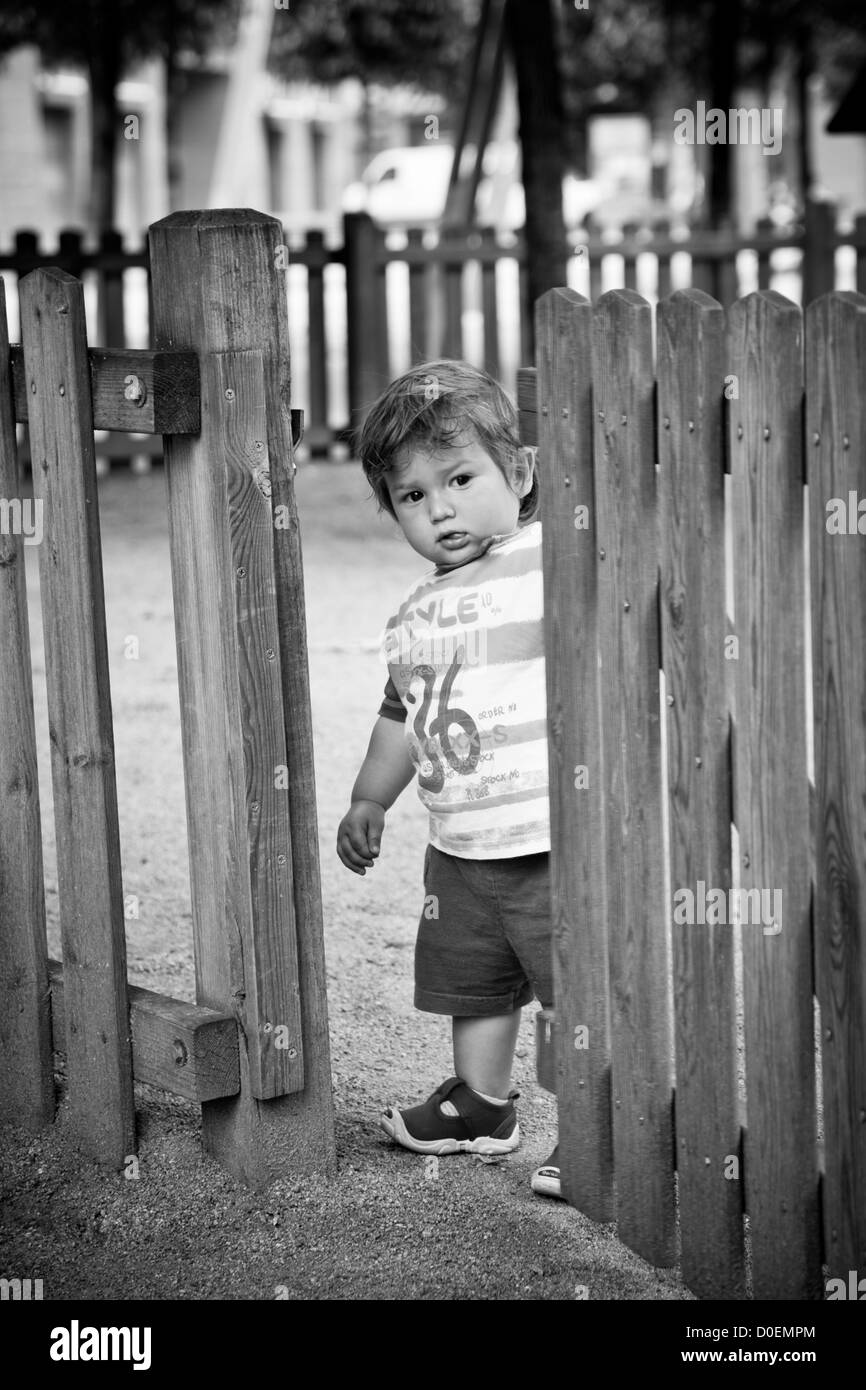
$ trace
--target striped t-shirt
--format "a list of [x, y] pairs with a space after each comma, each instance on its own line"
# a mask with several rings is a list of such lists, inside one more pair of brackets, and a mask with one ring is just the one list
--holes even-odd
[[382, 652], [390, 673], [379, 715], [405, 720], [407, 744], [418, 771], [418, 794], [430, 813], [430, 843], [447, 854], [474, 859], [509, 857], [550, 850], [545, 667], [543, 641], [543, 594], [540, 521], [494, 541], [482, 556], [449, 570], [434, 569], [413, 583], [399, 609], [386, 624]]

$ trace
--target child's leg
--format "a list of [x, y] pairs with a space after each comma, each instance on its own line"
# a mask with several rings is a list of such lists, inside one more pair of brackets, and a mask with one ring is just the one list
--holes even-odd
[[491, 1098], [504, 1099], [508, 1096], [515, 1048], [521, 1020], [521, 1008], [505, 1014], [480, 1017], [454, 1017], [452, 1021], [454, 1068], [455, 1074], [475, 1091]]

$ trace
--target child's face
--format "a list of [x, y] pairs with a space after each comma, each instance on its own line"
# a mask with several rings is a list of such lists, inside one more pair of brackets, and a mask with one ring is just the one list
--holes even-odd
[[522, 454], [510, 469], [511, 487], [502, 472], [477, 439], [469, 436], [442, 450], [417, 449], [406, 453], [403, 464], [387, 476], [388, 489], [398, 521], [412, 549], [444, 569], [461, 565], [485, 552], [493, 535], [512, 533], [517, 527], [520, 499], [531, 490], [532, 470]]

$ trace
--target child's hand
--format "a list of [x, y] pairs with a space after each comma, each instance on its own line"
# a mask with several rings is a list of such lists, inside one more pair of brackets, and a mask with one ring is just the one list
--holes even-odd
[[337, 836], [337, 853], [344, 865], [354, 872], [364, 875], [367, 867], [372, 867], [378, 854], [385, 820], [385, 809], [378, 803], [367, 800], [354, 801], [340, 823]]

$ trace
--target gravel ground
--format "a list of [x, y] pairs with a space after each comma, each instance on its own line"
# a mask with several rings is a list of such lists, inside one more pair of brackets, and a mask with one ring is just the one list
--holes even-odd
[[[358, 465], [307, 463], [296, 477], [303, 538], [339, 1169], [336, 1180], [283, 1178], [264, 1194], [249, 1194], [200, 1151], [198, 1107], [147, 1087], [136, 1086], [140, 1147], [138, 1180], [104, 1172], [75, 1152], [68, 1133], [64, 1076], [59, 1072], [57, 1122], [34, 1138], [10, 1127], [0, 1133], [2, 1274], [43, 1279], [45, 1299], [94, 1299], [561, 1300], [585, 1295], [594, 1300], [690, 1300], [675, 1270], [655, 1270], [618, 1242], [612, 1226], [597, 1226], [569, 1207], [532, 1196], [528, 1177], [549, 1152], [555, 1135], [555, 1101], [534, 1082], [533, 1008], [526, 1009], [515, 1069], [523, 1143], [515, 1155], [493, 1163], [459, 1155], [434, 1164], [392, 1146], [376, 1123], [385, 1104], [415, 1102], [452, 1072], [447, 1020], [415, 1012], [412, 1002], [412, 945], [421, 902], [426, 815], [411, 786], [388, 816], [380, 860], [364, 878], [352, 874], [336, 859], [335, 835], [375, 717], [385, 676], [376, 654], [376, 635], [405, 584], [424, 566], [387, 519], [378, 517]], [[139, 898], [139, 916], [127, 922], [129, 980], [183, 998], [194, 999], [190, 905], [164, 480], [161, 468], [143, 477], [115, 474], [100, 481], [100, 497], [125, 894]], [[36, 549], [27, 547], [50, 951], [59, 956], [58, 908]], [[129, 659], [130, 637], [138, 638], [138, 659]]]

